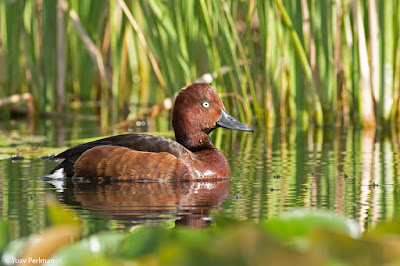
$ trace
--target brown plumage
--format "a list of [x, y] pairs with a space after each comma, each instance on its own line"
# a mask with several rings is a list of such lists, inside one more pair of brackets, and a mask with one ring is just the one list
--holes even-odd
[[[116, 177], [120, 180], [130, 180], [135, 176], [140, 176], [141, 179], [176, 179], [188, 173], [188, 169], [181, 161], [178, 157], [166, 152], [145, 152], [132, 150], [126, 147], [110, 146], [98, 146], [84, 152], [75, 163], [74, 170], [76, 176], [92, 179], [98, 177], [109, 179]], [[98, 164], [92, 164], [93, 160]]]
[[254, 131], [251, 127], [242, 124], [227, 113], [223, 104], [215, 90], [209, 84], [201, 83], [195, 83], [182, 90], [177, 97], [175, 103], [172, 122], [175, 133], [176, 141], [158, 135], [129, 134], [114, 136], [75, 146], [56, 156], [65, 159], [52, 172], [62, 168], [67, 176], [83, 177], [89, 180], [154, 180], [184, 180], [217, 179], [231, 176], [231, 171], [229, 165], [223, 154], [214, 147], [208, 134], [218, 127], [222, 127], [245, 131]]

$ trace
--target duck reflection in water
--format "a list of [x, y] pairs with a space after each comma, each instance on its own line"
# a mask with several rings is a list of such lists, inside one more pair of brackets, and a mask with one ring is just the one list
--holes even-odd
[[126, 221], [130, 221], [134, 224], [153, 224], [166, 219], [176, 219], [175, 224], [187, 226], [193, 228], [201, 228], [209, 225], [211, 223], [210, 216], [210, 210], [221, 208], [221, 204], [228, 195], [230, 190], [230, 180], [210, 182], [172, 182], [154, 183], [124, 182], [90, 183], [74, 182], [69, 180], [63, 194], [62, 201], [68, 205], [79, 206], [78, 208], [90, 212], [97, 219], [112, 219]]

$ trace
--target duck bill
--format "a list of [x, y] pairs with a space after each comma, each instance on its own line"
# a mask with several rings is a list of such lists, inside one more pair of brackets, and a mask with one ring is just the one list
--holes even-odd
[[242, 131], [247, 131], [252, 132], [254, 131], [252, 127], [246, 125], [240, 122], [230, 115], [226, 110], [222, 109], [221, 110], [221, 114], [218, 121], [217, 122], [217, 126], [219, 126], [225, 128], [237, 130]]

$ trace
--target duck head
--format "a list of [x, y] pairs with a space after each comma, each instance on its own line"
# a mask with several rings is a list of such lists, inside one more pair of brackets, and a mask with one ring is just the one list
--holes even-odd
[[214, 88], [210, 85], [206, 83], [195, 83], [190, 85], [181, 91], [176, 98], [173, 113], [173, 117], [172, 122], [175, 133], [176, 140], [181, 144], [190, 150], [194, 151], [213, 147], [208, 134], [218, 127], [228, 128], [236, 130], [253, 132], [254, 129], [240, 122], [231, 116], [226, 110], [222, 102]]

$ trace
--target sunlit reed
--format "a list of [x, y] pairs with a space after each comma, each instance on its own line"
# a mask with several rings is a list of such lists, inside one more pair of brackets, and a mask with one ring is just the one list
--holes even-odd
[[[268, 126], [283, 124], [291, 121], [304, 128], [310, 124], [359, 123], [366, 127], [393, 123], [399, 119], [400, 75], [400, 0], [379, 2], [372, 0], [291, 1], [287, 0], [263, 1], [203, 0], [175, 1], [130, 1], [59, 0], [55, 1], [0, 1], [1, 40], [0, 97], [29, 92], [34, 96], [36, 108], [40, 111], [70, 111], [70, 102], [94, 100], [99, 103], [102, 125], [106, 127], [143, 112], [143, 107], [155, 104], [172, 95], [181, 88], [207, 73], [217, 73], [211, 81], [218, 91], [232, 93], [238, 96], [230, 98], [226, 104], [239, 119]], [[9, 117], [10, 112], [2, 112], [2, 116]]]

